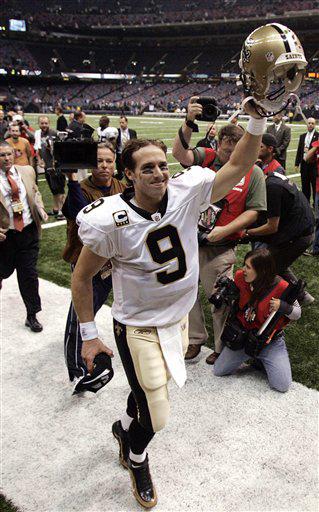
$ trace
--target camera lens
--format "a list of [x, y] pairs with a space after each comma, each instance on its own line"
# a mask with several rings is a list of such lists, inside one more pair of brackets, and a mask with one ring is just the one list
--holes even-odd
[[209, 302], [214, 305], [216, 309], [218, 309], [222, 306], [223, 302], [223, 298], [221, 293], [215, 293], [209, 298]]

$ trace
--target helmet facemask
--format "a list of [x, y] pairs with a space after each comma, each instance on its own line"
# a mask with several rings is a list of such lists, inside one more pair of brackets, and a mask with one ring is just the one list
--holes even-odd
[[[286, 109], [290, 101], [291, 94], [299, 89], [303, 80], [307, 63], [300, 43], [296, 35], [289, 28], [276, 24], [271, 24], [259, 28], [250, 34], [244, 43], [239, 64], [242, 71], [240, 76], [246, 95], [253, 97], [256, 104], [256, 111], [263, 117], [269, 117]], [[291, 45], [286, 48], [287, 43], [288, 37]], [[281, 33], [286, 34], [283, 38]]]

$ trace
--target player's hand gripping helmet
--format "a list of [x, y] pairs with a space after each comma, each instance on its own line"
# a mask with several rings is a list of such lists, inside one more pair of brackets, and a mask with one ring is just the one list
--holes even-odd
[[[296, 92], [302, 83], [307, 63], [301, 43], [293, 31], [283, 25], [276, 23], [271, 23], [258, 28], [249, 35], [243, 44], [239, 64], [241, 71], [241, 77], [246, 95], [253, 97], [257, 103], [256, 109], [260, 115], [267, 117], [284, 109], [289, 102], [290, 94]], [[263, 108], [258, 110], [258, 104]]]

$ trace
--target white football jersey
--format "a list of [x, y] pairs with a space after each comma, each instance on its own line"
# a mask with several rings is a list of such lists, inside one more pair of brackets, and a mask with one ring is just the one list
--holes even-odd
[[194, 166], [187, 170], [176, 174], [168, 182], [167, 192], [157, 213], [151, 214], [140, 209], [129, 201], [129, 192], [99, 199], [81, 210], [77, 217], [79, 238], [92, 252], [111, 260], [114, 301], [112, 308], [112, 316], [118, 321], [124, 324], [134, 326], [149, 326], [160, 327], [180, 321], [191, 309], [196, 299], [198, 286], [198, 255], [197, 226], [200, 213], [206, 210], [211, 201], [211, 196], [215, 173], [210, 169]]
[[118, 132], [117, 128], [109, 127], [103, 129], [100, 127], [98, 127], [97, 130], [98, 137], [98, 141], [99, 143], [107, 141], [110, 139], [115, 138], [115, 140], [118, 136]]

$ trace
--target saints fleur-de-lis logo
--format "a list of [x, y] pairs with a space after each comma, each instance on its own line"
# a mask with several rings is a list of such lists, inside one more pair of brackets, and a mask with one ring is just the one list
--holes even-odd
[[246, 47], [244, 47], [242, 51], [242, 58], [243, 62], [244, 62], [248, 63], [250, 60], [251, 55], [251, 51]]

